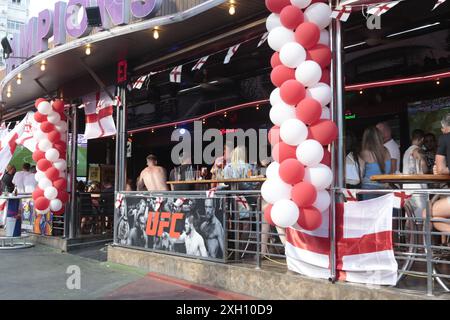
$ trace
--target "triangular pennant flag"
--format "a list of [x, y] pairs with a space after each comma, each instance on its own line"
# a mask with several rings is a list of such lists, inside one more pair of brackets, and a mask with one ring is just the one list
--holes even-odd
[[347, 21], [350, 16], [351, 12], [352, 12], [352, 8], [348, 6], [345, 6], [341, 7], [336, 7], [333, 11], [331, 15], [332, 18], [345, 22]]
[[402, 1], [390, 1], [392, 2], [383, 3], [370, 8], [367, 12], [372, 15], [379, 16], [387, 12]]
[[181, 79], [182, 71], [183, 66], [182, 65], [175, 67], [170, 73], [170, 82], [177, 83], [181, 83]]
[[264, 33], [257, 46], [258, 48], [267, 41], [269, 33], [270, 32], [265, 32], [267, 33]]
[[446, 0], [437, 0], [436, 4], [435, 5], [432, 10], [432, 11], [436, 9], [437, 7], [446, 2]]
[[240, 44], [238, 44], [234, 46], [229, 48], [229, 49], [224, 61], [224, 64], [228, 64], [231, 60], [231, 59], [236, 53], [240, 46]]
[[204, 57], [199, 60], [198, 61], [194, 66], [192, 69], [192, 71], [199, 70], [202, 68], [207, 61], [209, 57], [210, 56], [206, 56]]

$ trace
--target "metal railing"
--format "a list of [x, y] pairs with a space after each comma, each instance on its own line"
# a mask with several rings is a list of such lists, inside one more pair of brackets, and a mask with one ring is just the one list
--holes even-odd
[[113, 231], [114, 205], [115, 200], [114, 196], [114, 192], [105, 192], [83, 193], [77, 192], [76, 197], [77, 201], [76, 206], [76, 216], [73, 218], [76, 225], [76, 236], [91, 235], [99, 235], [108, 233], [112, 235]]

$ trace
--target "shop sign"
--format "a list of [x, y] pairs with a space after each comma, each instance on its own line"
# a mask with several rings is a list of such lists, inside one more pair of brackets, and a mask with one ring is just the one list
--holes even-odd
[[[27, 59], [32, 57], [49, 49], [49, 39], [53, 37], [53, 42], [55, 46], [59, 46], [71, 40], [81, 38], [87, 36], [91, 33], [92, 29], [88, 24], [86, 9], [88, 7], [98, 6], [100, 10], [102, 25], [103, 30], [112, 28], [116, 26], [125, 25], [144, 19], [150, 18], [159, 11], [163, 0], [117, 0], [113, 1], [107, 0], [70, 0], [67, 2], [60, 1], [55, 3], [54, 9], [46, 9], [40, 12], [37, 17], [32, 17], [27, 24], [23, 25], [20, 29], [20, 35], [13, 38], [11, 45], [15, 56], [19, 56]], [[12, 58], [7, 60], [7, 72], [12, 71], [14, 65], [19, 65], [22, 59], [16, 59]]]

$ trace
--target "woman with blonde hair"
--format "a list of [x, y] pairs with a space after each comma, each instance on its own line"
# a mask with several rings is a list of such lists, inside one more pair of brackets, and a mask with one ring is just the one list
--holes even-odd
[[[362, 173], [362, 189], [372, 190], [385, 189], [386, 185], [371, 181], [371, 177], [375, 175], [386, 174], [390, 174], [394, 171], [390, 154], [386, 147], [384, 147], [382, 135], [380, 131], [375, 127], [369, 127], [364, 131], [361, 150], [359, 158], [359, 162]], [[381, 196], [376, 194], [365, 194], [361, 197], [366, 200]]]

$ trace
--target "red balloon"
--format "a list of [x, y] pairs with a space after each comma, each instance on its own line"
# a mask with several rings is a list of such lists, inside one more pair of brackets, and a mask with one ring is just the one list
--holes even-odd
[[300, 210], [300, 215], [298, 221], [298, 225], [299, 223], [300, 227], [308, 231], [313, 231], [319, 228], [322, 224], [322, 215], [320, 211], [316, 208], [314, 207], [307, 207], [309, 208], [304, 208]]
[[47, 137], [49, 141], [55, 144], [55, 143], [59, 142], [61, 138], [61, 134], [57, 131], [56, 130], [51, 132], [49, 132]]
[[322, 69], [327, 67], [330, 65], [332, 56], [330, 48], [327, 46], [322, 44], [318, 44], [312, 48], [308, 50], [309, 57], [308, 60], [312, 60], [318, 63], [322, 68]]
[[40, 171], [45, 172], [50, 168], [52, 167], [52, 163], [46, 159], [42, 159], [37, 162], [37, 167]]
[[271, 64], [272, 68], [275, 68], [277, 66], [282, 65], [282, 63], [279, 56], [279, 52], [276, 52], [272, 55], [271, 60]]
[[285, 183], [289, 184], [294, 185], [302, 181], [304, 177], [305, 173], [305, 167], [296, 159], [287, 159], [280, 164], [279, 173], [280, 177]]
[[40, 197], [34, 201], [34, 207], [38, 210], [43, 211], [48, 209], [50, 205], [50, 201], [46, 198], [44, 197]]
[[32, 158], [36, 163], [40, 161], [41, 159], [45, 159], [45, 152], [38, 150], [37, 150], [33, 153]]
[[37, 108], [40, 103], [43, 102], [48, 101], [46, 99], [40, 98], [36, 100], [35, 103], [35, 107]]
[[41, 123], [46, 122], [47, 120], [47, 116], [43, 114], [39, 113], [41, 112], [37, 112], [34, 114], [34, 118], [36, 122]]
[[35, 200], [40, 199], [38, 198], [44, 197], [44, 190], [41, 189], [37, 187], [33, 193], [32, 194], [32, 198]]
[[274, 146], [272, 150], [272, 156], [276, 162], [281, 163], [286, 160], [289, 159], [296, 159], [296, 148], [297, 147], [288, 145], [284, 142], [280, 142]]
[[269, 143], [273, 146], [281, 142], [280, 133], [280, 127], [276, 126], [275, 126], [271, 128], [268, 134], [268, 139]]
[[329, 152], [327, 147], [324, 147], [324, 156], [322, 161], [321, 164], [323, 164], [331, 168], [331, 153]]
[[329, 120], [320, 120], [319, 122], [309, 127], [309, 138], [316, 140], [324, 146], [331, 144], [338, 136], [338, 129], [336, 125], [333, 121]]
[[295, 37], [296, 41], [300, 44], [306, 49], [310, 49], [317, 45], [319, 40], [320, 40], [320, 31], [319, 27], [315, 24], [310, 22], [305, 22], [301, 24], [300, 24], [296, 30], [295, 33]]
[[322, 108], [321, 104], [317, 100], [310, 98], [306, 98], [303, 100], [297, 105], [296, 110], [296, 117], [303, 122], [308, 125], [314, 124], [315, 123], [319, 121], [322, 113]]
[[60, 144], [56, 144], [55, 143], [54, 148], [59, 152], [60, 156], [61, 159], [65, 159], [66, 154], [66, 150], [67, 151], [65, 147]]
[[69, 199], [69, 194], [64, 190], [58, 190], [58, 196], [57, 198], [61, 201], [62, 201], [63, 205], [65, 202], [66, 204]]
[[54, 187], [59, 190], [64, 191], [67, 189], [67, 180], [63, 178], [58, 178], [53, 184]]
[[329, 86], [331, 83], [331, 74], [329, 69], [327, 68], [326, 68], [322, 70], [322, 76], [319, 82], [328, 84]]
[[322, 2], [320, 3], [328, 3], [328, 0], [312, 0], [311, 4]]
[[301, 83], [296, 80], [289, 80], [285, 82], [284, 82], [282, 86], [280, 88], [280, 95], [283, 101], [289, 105], [295, 105], [305, 98], [306, 94], [306, 92], [305, 88]]
[[299, 208], [303, 208], [312, 206], [316, 200], [317, 198], [317, 191], [315, 187], [311, 184], [307, 182], [301, 182], [297, 184], [296, 184], [293, 189], [292, 188], [291, 195], [292, 201], [296, 203]]
[[265, 0], [266, 7], [267, 7], [269, 11], [279, 14], [282, 10], [285, 7], [292, 4], [291, 3], [290, 0]]
[[60, 115], [61, 121], [67, 122], [65, 121], [67, 121], [67, 117], [64, 112], [62, 113], [60, 113]]
[[281, 87], [283, 83], [289, 80], [295, 79], [295, 70], [287, 67], [283, 65], [279, 65], [272, 70], [271, 75], [271, 80], [275, 87]]
[[273, 207], [274, 206], [270, 204], [265, 208], [264, 213], [264, 218], [267, 223], [272, 226], [276, 226], [271, 217], [271, 211]]
[[57, 212], [53, 212], [53, 215], [56, 216], [63, 216], [65, 212], [65, 210], [63, 207], [61, 210]]
[[295, 6], [291, 5], [284, 7], [280, 13], [280, 20], [284, 27], [288, 28], [293, 30], [294, 29], [300, 24], [304, 21], [304, 15], [302, 10]]
[[61, 100], [55, 100], [52, 105], [54, 111], [55, 111], [61, 114], [62, 113], [64, 112], [64, 102]]
[[47, 121], [45, 122], [43, 122], [40, 127], [41, 131], [43, 131], [45, 133], [49, 133], [56, 130], [54, 125], [51, 123]]
[[45, 174], [49, 180], [54, 181], [56, 181], [59, 177], [59, 170], [53, 167], [51, 167], [45, 171]]

